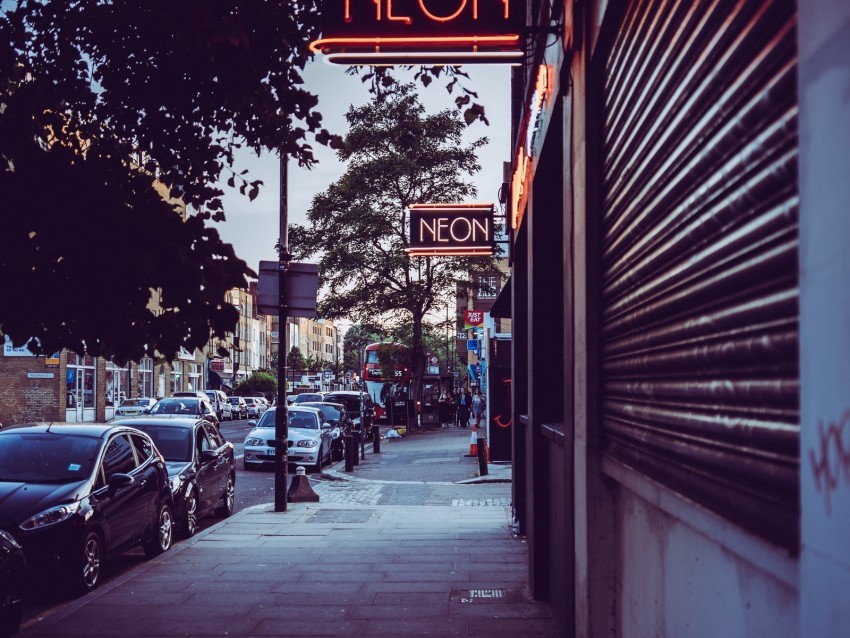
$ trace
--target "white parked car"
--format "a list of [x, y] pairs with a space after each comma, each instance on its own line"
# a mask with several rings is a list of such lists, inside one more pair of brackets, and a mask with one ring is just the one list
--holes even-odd
[[115, 409], [115, 416], [133, 416], [147, 414], [152, 406], [156, 403], [156, 399], [145, 397], [126, 399]]
[[[322, 423], [322, 413], [317, 408], [299, 407], [292, 406], [288, 410], [288, 464], [303, 465], [308, 471], [318, 472], [331, 458], [331, 452], [334, 435], [334, 427], [329, 423]], [[275, 443], [275, 408], [269, 408], [263, 415], [256, 427], [249, 432], [244, 442], [243, 466], [247, 470], [264, 466], [274, 467]]]
[[259, 418], [268, 409], [268, 405], [264, 401], [264, 399], [256, 397], [245, 397], [245, 401], [247, 406], [247, 414], [248, 418]]
[[206, 390], [205, 393], [209, 399], [220, 421], [233, 419], [233, 409], [226, 394], [220, 390]]

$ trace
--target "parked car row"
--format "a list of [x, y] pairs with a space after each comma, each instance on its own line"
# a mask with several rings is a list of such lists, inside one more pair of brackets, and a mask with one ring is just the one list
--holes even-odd
[[[225, 518], [234, 512], [236, 475], [234, 447], [219, 431], [215, 414], [162, 411], [117, 419], [107, 424], [62, 423], [13, 425], [0, 430], [0, 627], [0, 636], [12, 635], [20, 623], [24, 582], [30, 573], [36, 582], [56, 582], [73, 593], [84, 593], [98, 587], [106, 559], [138, 546], [149, 559], [170, 549], [175, 534], [193, 536], [202, 517], [212, 514]], [[168, 399], [188, 402], [194, 411], [200, 397], [183, 396]]]
[[[115, 417], [134, 416], [144, 414], [177, 414], [205, 416], [214, 415], [216, 423], [226, 420], [258, 418], [267, 410], [270, 404], [264, 397], [227, 396], [222, 390], [208, 390], [203, 392], [188, 391], [175, 393], [169, 397], [158, 399], [143, 397], [126, 399], [115, 409]], [[177, 402], [173, 399], [185, 399]]]

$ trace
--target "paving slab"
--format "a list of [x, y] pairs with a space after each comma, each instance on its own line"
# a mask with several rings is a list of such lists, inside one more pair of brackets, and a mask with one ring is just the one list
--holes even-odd
[[[309, 636], [556, 636], [550, 606], [529, 596], [527, 543], [512, 533], [509, 493], [510, 468], [498, 467], [485, 483], [470, 485], [461, 482], [476, 479], [477, 462], [464, 456], [469, 440], [468, 430], [411, 434], [382, 447], [393, 452], [369, 455], [351, 474], [332, 468], [316, 481], [320, 503], [290, 503], [287, 512], [274, 512], [271, 503], [244, 510], [182, 542], [158, 558], [135, 564], [126, 572], [104, 582], [98, 590], [28, 621], [19, 634], [20, 638], [78, 636], [135, 638]], [[491, 498], [475, 499], [457, 496], [459, 483], [464, 489], [489, 489]], [[349, 502], [342, 503], [327, 495], [344, 491]], [[421, 499], [418, 504], [406, 504], [408, 497]]]

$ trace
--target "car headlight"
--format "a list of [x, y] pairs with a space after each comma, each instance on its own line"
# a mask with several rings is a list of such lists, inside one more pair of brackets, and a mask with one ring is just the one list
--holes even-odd
[[255, 437], [250, 437], [245, 439], [244, 445], [249, 446], [260, 446], [264, 445], [263, 439]]
[[299, 440], [294, 444], [298, 447], [311, 448], [318, 447], [319, 442], [314, 440]]
[[63, 522], [78, 512], [80, 508], [80, 504], [78, 500], [76, 502], [47, 509], [31, 517], [20, 524], [19, 527], [23, 530], [32, 530], [41, 528]]

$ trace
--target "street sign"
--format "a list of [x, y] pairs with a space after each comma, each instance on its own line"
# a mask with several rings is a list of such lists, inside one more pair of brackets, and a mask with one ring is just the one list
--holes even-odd
[[[301, 263], [290, 263], [287, 268], [286, 302], [287, 306], [286, 312], [289, 317], [316, 317], [316, 305], [317, 299], [319, 266], [315, 264]], [[260, 313], [273, 316], [278, 316], [279, 300], [279, 263], [275, 261], [261, 261], [258, 286], [258, 309]]]
[[478, 352], [479, 348], [479, 341], [476, 339], [467, 339], [467, 350], [471, 352]]

